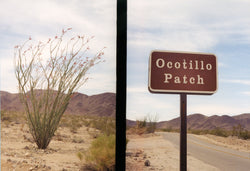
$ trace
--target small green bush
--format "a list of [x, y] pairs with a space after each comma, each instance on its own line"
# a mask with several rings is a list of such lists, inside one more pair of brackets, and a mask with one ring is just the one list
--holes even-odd
[[148, 115], [141, 120], [137, 120], [136, 123], [135, 129], [131, 129], [135, 132], [140, 135], [146, 133], [153, 133], [155, 132], [158, 119], [158, 117], [156, 114], [155, 116], [151, 115]]
[[114, 170], [115, 166], [115, 144], [116, 140], [115, 135], [105, 135], [105, 134], [100, 136], [92, 142], [91, 146], [89, 149], [89, 150], [86, 155], [86, 161], [96, 169], [96, 170], [105, 171], [109, 170], [110, 171]]
[[90, 127], [94, 128], [100, 131], [100, 133], [104, 134], [109, 135], [115, 134], [116, 130], [115, 118], [111, 117], [97, 117], [90, 119]]
[[246, 130], [245, 130], [241, 132], [238, 137], [245, 140], [250, 139], [250, 132]]
[[171, 126], [166, 128], [161, 129], [161, 131], [166, 132], [172, 132], [173, 130]]
[[199, 135], [210, 134], [223, 137], [233, 136], [237, 136], [238, 138], [243, 139], [245, 140], [250, 139], [250, 133], [249, 131], [244, 129], [242, 126], [243, 125], [238, 124], [237, 126], [233, 126], [232, 130], [225, 130], [221, 128], [218, 127], [212, 130], [191, 130], [190, 128], [188, 132], [190, 133]]
[[210, 134], [223, 137], [228, 137], [229, 136], [228, 131], [222, 129], [217, 127], [218, 128], [216, 128], [213, 130], [211, 130]]
[[81, 160], [83, 159], [83, 154], [80, 152], [79, 152], [76, 154], [80, 161]]
[[245, 139], [245, 140], [250, 139], [250, 133], [247, 129], [246, 131], [241, 124], [236, 125], [238, 126], [233, 126], [232, 134], [233, 136], [237, 136], [238, 138]]
[[147, 121], [146, 117], [142, 120], [137, 120], [136, 123], [136, 127], [138, 128], [142, 128], [146, 127], [147, 123]]
[[77, 133], [77, 131], [80, 127], [81, 129], [82, 123], [81, 125], [81, 121], [79, 117], [75, 117], [71, 119], [70, 128], [70, 132], [75, 133]]
[[188, 132], [193, 134], [200, 135], [208, 134], [209, 132], [209, 130], [191, 130], [191, 128]]
[[26, 122], [26, 118], [24, 113], [23, 112], [13, 111], [9, 111], [1, 110], [1, 119], [2, 123], [4, 123], [8, 124], [12, 122], [19, 123], [24, 123]]
[[127, 139], [126, 137], [126, 148], [127, 150], [127, 145], [129, 141], [128, 137]]

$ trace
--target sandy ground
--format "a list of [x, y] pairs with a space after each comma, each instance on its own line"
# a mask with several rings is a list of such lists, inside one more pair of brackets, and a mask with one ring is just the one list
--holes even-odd
[[[170, 142], [166, 141], [159, 135], [154, 135], [145, 135], [141, 136], [137, 135], [128, 135], [129, 143], [127, 144], [126, 159], [126, 171], [141, 171], [158, 170], [167, 171], [165, 170], [172, 171], [179, 171], [179, 152]], [[187, 166], [189, 171], [199, 171], [201, 170], [206, 171], [217, 171], [218, 169], [199, 160], [187, 154]], [[145, 166], [145, 161], [150, 161], [150, 166]]]
[[[88, 133], [87, 128], [83, 126], [77, 130], [77, 133], [72, 133], [68, 127], [59, 127], [54, 138], [52, 140], [47, 150], [41, 150], [37, 148], [31, 137], [26, 124], [20, 123], [13, 123], [13, 122], [7, 125], [2, 122], [1, 129], [1, 171], [24, 171], [35, 170], [69, 171], [80, 170], [84, 163], [84, 161], [80, 161], [76, 154], [80, 151], [82, 152], [87, 150], [94, 138]], [[126, 170], [130, 171], [169, 170], [179, 170], [179, 151], [169, 142], [164, 140], [160, 135], [153, 134], [141, 135], [143, 136], [135, 135], [128, 135], [129, 142], [127, 146], [126, 157]], [[209, 135], [203, 135], [198, 137], [218, 145], [228, 147], [242, 151], [250, 151], [250, 141], [242, 140], [232, 137], [225, 138]], [[193, 157], [188, 154], [188, 170], [193, 171], [197, 170], [210, 171], [217, 171], [218, 169], [203, 162]], [[150, 166], [145, 166], [145, 161], [150, 161]]]
[[84, 161], [80, 161], [76, 154], [80, 151], [86, 151], [89, 147], [93, 138], [89, 134], [86, 127], [82, 127], [78, 129], [77, 133], [71, 133], [69, 128], [64, 127], [64, 128], [59, 127], [54, 137], [46, 150], [37, 149], [35, 143], [31, 142], [31, 135], [28, 131], [27, 125], [23, 124], [12, 123], [8, 125], [2, 124], [1, 127], [1, 170], [4, 171], [14, 170], [17, 171], [41, 170], [66, 171], [79, 170], [82, 166]]

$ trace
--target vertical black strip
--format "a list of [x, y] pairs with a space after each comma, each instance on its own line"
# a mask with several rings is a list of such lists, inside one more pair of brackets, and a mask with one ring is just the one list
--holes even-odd
[[181, 123], [180, 140], [180, 171], [187, 171], [187, 115], [186, 117], [187, 111], [187, 94], [180, 94], [180, 107]]
[[116, 68], [117, 75], [116, 94], [116, 171], [125, 171], [125, 165], [126, 131], [126, 73], [127, 63], [126, 59], [127, 49], [127, 0], [117, 0], [117, 36], [116, 61], [117, 59]]

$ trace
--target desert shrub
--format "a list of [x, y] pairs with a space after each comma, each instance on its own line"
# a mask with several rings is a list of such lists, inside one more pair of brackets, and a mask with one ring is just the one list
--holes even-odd
[[134, 134], [141, 135], [147, 133], [146, 130], [147, 128], [146, 127], [142, 128], [139, 128], [133, 127], [126, 131], [126, 134]]
[[189, 130], [188, 132], [193, 134], [200, 135], [208, 134], [224, 137], [228, 137], [230, 135], [230, 131], [225, 130], [221, 128], [218, 127], [212, 130], [201, 130], [197, 129], [193, 130], [194, 129], [189, 129]]
[[70, 132], [75, 133], [77, 133], [78, 129], [82, 127], [82, 126], [86, 126], [86, 127], [90, 126], [90, 119], [87, 119], [89, 118], [85, 116], [80, 114], [67, 114], [62, 117], [59, 125], [60, 127], [64, 127], [69, 128]]
[[154, 133], [156, 129], [156, 125], [158, 120], [158, 116], [156, 114], [155, 116], [151, 115], [148, 115], [141, 120], [136, 120], [136, 126], [131, 128], [130, 128], [128, 132], [133, 133], [137, 133], [135, 134], [141, 135], [147, 133]]
[[250, 139], [250, 132], [249, 131], [244, 129], [241, 124], [236, 125], [238, 126], [233, 126], [232, 134], [233, 136], [237, 136], [239, 138], [244, 139], [247, 140], [245, 139]]
[[144, 120], [137, 120], [136, 122], [136, 126], [137, 128], [141, 128], [146, 127], [147, 123], [146, 122], [146, 118], [142, 119]]
[[91, 143], [91, 146], [85, 156], [87, 163], [97, 170], [104, 171], [108, 170], [110, 171], [114, 170], [115, 166], [115, 141], [116, 143], [115, 135], [108, 135], [104, 134], [100, 136]]
[[12, 116], [5, 111], [1, 111], [1, 121], [7, 123], [7, 124], [13, 121], [13, 117], [10, 117]]
[[218, 127], [214, 129], [210, 131], [209, 130], [209, 134], [210, 134], [223, 137], [228, 137], [229, 136], [228, 131], [225, 130], [221, 128]]
[[187, 132], [194, 134], [201, 135], [208, 134], [224, 137], [232, 136], [236, 136], [241, 139], [248, 140], [246, 139], [250, 139], [250, 133], [247, 129], [246, 131], [240, 124], [236, 126], [235, 127], [234, 125], [232, 130], [226, 130], [218, 127], [212, 130], [195, 130], [189, 129], [189, 131]]
[[84, 159], [82, 158], [84, 157], [82, 152], [79, 152], [76, 154], [79, 159], [80, 160]]
[[90, 125], [90, 121], [86, 119], [85, 118], [82, 122], [84, 126], [89, 127]]
[[13, 122], [17, 124], [24, 123], [26, 122], [25, 114], [22, 112], [13, 111], [9, 111], [1, 110], [1, 119], [2, 123], [3, 123], [8, 126], [8, 124], [11, 124], [9, 123]]
[[103, 61], [101, 58], [104, 54], [103, 49], [90, 58], [85, 55], [90, 53], [88, 45], [90, 41], [93, 37], [83, 36], [74, 36], [66, 40], [65, 35], [71, 28], [64, 30], [63, 28], [61, 35], [50, 38], [44, 42], [40, 41], [34, 45], [31, 38], [22, 44], [15, 46], [14, 56], [15, 66], [15, 73], [18, 83], [20, 98], [24, 106], [27, 116], [28, 125], [33, 138], [39, 149], [46, 149], [50, 142], [68, 105], [70, 100], [74, 96], [74, 92], [82, 86], [88, 79], [86, 73], [96, 64]]
[[243, 128], [241, 124], [236, 125], [238, 126], [233, 126], [232, 135], [234, 136], [238, 136], [238, 138], [243, 130]]
[[199, 130], [195, 129], [197, 130], [190, 129], [188, 132], [193, 134], [200, 135], [208, 134], [209, 132], [209, 130]]
[[73, 143], [84, 143], [84, 140], [80, 137], [78, 137], [74, 136], [72, 140]]
[[233, 126], [232, 134], [233, 136], [237, 136], [238, 138], [245, 139], [245, 140], [250, 138], [250, 132], [249, 131], [244, 129], [241, 124], [236, 125], [238, 126]]
[[92, 118], [90, 122], [90, 127], [94, 128], [100, 131], [100, 133], [104, 134], [109, 135], [115, 134], [116, 131], [115, 118], [111, 117], [94, 117], [96, 118]]
[[147, 133], [154, 133], [156, 129], [156, 125], [158, 120], [158, 116], [156, 115], [148, 115], [146, 121], [147, 119]]
[[127, 150], [127, 145], [129, 141], [128, 137], [127, 139], [126, 137], [126, 148]]
[[197, 129], [193, 130], [194, 129], [189, 129], [188, 132], [193, 134], [200, 135], [208, 134], [224, 137], [228, 137], [230, 135], [230, 131], [225, 130], [221, 128], [218, 127], [212, 130], [201, 130]]
[[77, 130], [82, 126], [81, 122], [80, 117], [76, 117], [75, 115], [75, 117], [71, 119], [70, 124], [70, 131], [73, 133], [77, 133]]
[[145, 127], [141, 128], [139, 128], [135, 129], [135, 133], [139, 135], [146, 134], [147, 132], [147, 128]]
[[239, 136], [239, 138], [240, 138], [245, 140], [250, 139], [250, 132], [246, 130], [245, 130], [241, 132]]
[[174, 129], [170, 126], [171, 127], [163, 128], [162, 127], [161, 131], [166, 132], [172, 132], [173, 130]]

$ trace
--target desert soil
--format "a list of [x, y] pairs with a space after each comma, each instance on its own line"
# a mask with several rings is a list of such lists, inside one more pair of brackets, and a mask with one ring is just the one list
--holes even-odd
[[[163, 139], [162, 135], [155, 133], [157, 134], [141, 135], [143, 136], [135, 135], [129, 135], [126, 137], [130, 140], [127, 145], [126, 158], [126, 171], [139, 171], [160, 170], [164, 171], [169, 170], [179, 171], [179, 150], [175, 148], [171, 143]], [[206, 135], [198, 136], [198, 137], [218, 145], [235, 149], [249, 152], [250, 142], [249, 140], [241, 140], [234, 137], [230, 137], [226, 138], [214, 136]], [[209, 171], [215, 171], [220, 170], [212, 166], [207, 164], [187, 154], [187, 170], [194, 171], [198, 170]], [[145, 166], [145, 161], [150, 161], [150, 166]]]
[[[13, 122], [8, 124], [2, 123], [1, 128], [1, 170], [6, 171], [20, 171], [39, 170], [68, 171], [80, 170], [84, 163], [84, 160], [80, 161], [76, 153], [87, 151], [94, 138], [87, 131], [89, 128], [83, 126], [77, 130], [77, 133], [72, 133], [68, 127], [59, 127], [49, 146], [46, 150], [37, 149], [36, 145], [32, 140], [31, 134], [29, 133], [27, 125], [23, 123]], [[130, 171], [167, 170], [179, 170], [179, 151], [168, 141], [164, 140], [162, 136], [157, 134], [135, 135], [128, 135], [129, 142], [127, 146], [126, 157], [126, 170]], [[226, 138], [208, 135], [203, 135], [198, 137], [218, 145], [228, 147], [242, 151], [250, 151], [250, 141], [240, 140], [234, 137], [230, 137]], [[187, 160], [188, 164], [188, 170], [218, 171], [218, 169], [203, 162], [193, 157], [188, 154]], [[145, 161], [150, 161], [150, 166], [145, 166]]]
[[77, 153], [85, 151], [89, 148], [91, 143], [93, 139], [87, 131], [87, 128], [83, 126], [77, 130], [77, 133], [72, 133], [69, 128], [65, 127], [59, 127], [56, 133], [51, 142], [46, 150], [37, 149], [36, 145], [32, 140], [31, 134], [29, 133], [28, 128], [26, 124], [14, 123], [7, 124], [1, 124], [1, 170], [4, 171], [14, 170], [17, 171], [42, 170], [65, 171], [79, 170], [83, 166], [84, 160], [82, 161], [77, 157]]

